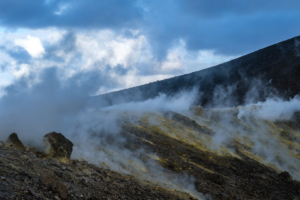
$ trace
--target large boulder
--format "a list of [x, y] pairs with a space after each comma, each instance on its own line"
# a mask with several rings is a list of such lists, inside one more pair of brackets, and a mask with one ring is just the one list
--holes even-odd
[[25, 146], [23, 144], [19, 139], [16, 133], [11, 133], [13, 134], [10, 134], [7, 140], [7, 143], [10, 144], [11, 144], [15, 147], [23, 151], [24, 149], [25, 151]]
[[287, 182], [291, 182], [292, 180], [292, 178], [290, 174], [288, 173], [290, 172], [285, 171], [283, 172], [281, 172], [278, 176], [281, 180]]
[[72, 151], [73, 147], [73, 143], [62, 135], [61, 133], [52, 132], [47, 134], [44, 137], [44, 142], [46, 146], [45, 153], [49, 155], [50, 157], [55, 158], [62, 162], [67, 162], [70, 158]]

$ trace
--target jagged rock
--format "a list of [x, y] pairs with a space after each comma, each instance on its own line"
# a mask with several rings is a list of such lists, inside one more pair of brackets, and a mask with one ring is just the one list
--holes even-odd
[[60, 198], [63, 199], [67, 199], [68, 195], [68, 192], [66, 187], [62, 182], [58, 181], [57, 181], [53, 183], [52, 187], [52, 191], [59, 194]]
[[288, 173], [290, 172], [285, 171], [283, 172], [282, 172], [277, 176], [283, 181], [289, 182], [292, 181], [292, 178], [290, 174]]
[[73, 143], [62, 135], [61, 133], [52, 132], [47, 134], [44, 137], [44, 142], [46, 145], [46, 150], [45, 150], [48, 155], [53, 158], [56, 158], [61, 161], [64, 162], [67, 160], [69, 160], [72, 152], [73, 147]]
[[25, 148], [23, 144], [19, 139], [16, 133], [12, 133], [12, 135], [11, 133], [7, 140], [7, 143], [11, 144], [15, 147], [23, 151], [24, 149], [25, 151]]

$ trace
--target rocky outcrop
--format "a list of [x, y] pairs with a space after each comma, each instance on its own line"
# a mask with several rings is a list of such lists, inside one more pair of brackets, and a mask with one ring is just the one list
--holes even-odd
[[25, 150], [25, 148], [23, 144], [19, 139], [17, 134], [15, 133], [11, 133], [7, 140], [8, 145], [9, 144], [11, 144], [15, 147], [21, 150]]
[[46, 147], [45, 151], [50, 157], [55, 158], [56, 158], [61, 161], [65, 162], [69, 160], [73, 149], [73, 143], [60, 133], [53, 132], [46, 134], [44, 137], [44, 142]]
[[285, 172], [281, 172], [278, 176], [281, 180], [287, 182], [291, 182], [292, 180], [292, 178], [290, 174], [288, 173], [290, 172], [283, 171]]

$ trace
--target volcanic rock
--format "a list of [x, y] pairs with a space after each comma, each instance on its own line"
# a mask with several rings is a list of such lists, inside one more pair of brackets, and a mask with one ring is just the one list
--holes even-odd
[[17, 134], [16, 133], [12, 133], [12, 135], [11, 133], [7, 140], [7, 143], [11, 144], [15, 147], [21, 150], [25, 150], [25, 148], [23, 144], [19, 139]]
[[44, 142], [46, 145], [46, 152], [50, 157], [55, 158], [56, 158], [61, 161], [64, 162], [69, 160], [72, 152], [73, 147], [73, 143], [62, 135], [61, 133], [52, 132], [47, 134], [44, 137]]
[[277, 176], [283, 181], [288, 182], [292, 181], [292, 178], [290, 174], [288, 174], [290, 173], [285, 171], [281, 173]]

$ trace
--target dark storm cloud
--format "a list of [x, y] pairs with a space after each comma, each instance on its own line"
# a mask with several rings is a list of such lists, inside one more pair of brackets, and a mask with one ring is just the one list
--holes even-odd
[[[150, 41], [153, 52], [158, 59], [164, 59], [169, 48], [179, 39], [184, 39], [187, 43], [187, 48], [190, 50], [211, 49], [220, 54], [233, 55], [241, 55], [289, 38], [296, 36], [300, 34], [299, 18], [300, 18], [300, 1], [296, 0], [288, 0], [284, 1], [278, 0], [271, 1], [267, 0], [255, 0], [251, 1], [239, 0], [230, 0], [226, 1], [220, 0], [209, 1], [203, 0], [170, 0], [160, 1], [156, 0], [146, 1], [130, 0], [126, 1], [122, 0], [106, 0], [101, 1], [91, 0], [75, 0], [77, 1], [59, 0], [38, 1], [32, 0], [11, 0], [9, 1], [0, 1], [0, 25], [10, 28], [26, 27], [29, 28], [58, 27], [65, 28], [91, 28], [95, 29], [108, 28], [118, 31], [124, 28], [128, 28], [139, 29]], [[61, 14], [54, 14], [61, 12]]]
[[53, 26], [58, 27], [90, 27], [95, 28], [125, 26], [134, 26], [140, 16], [139, 10], [136, 6], [134, 1], [112, 0], [103, 1], [93, 0], [38, 0], [40, 1], [32, 0], [12, 0], [8, 1], [0, 1], [0, 24], [6, 26], [14, 28], [37, 28]]
[[186, 0], [174, 1], [170, 0], [165, 2], [157, 1], [150, 1], [144, 6], [150, 11], [146, 12], [144, 20], [150, 25], [146, 27], [145, 34], [152, 39], [153, 48], [160, 56], [179, 38], [184, 39], [187, 43], [187, 48], [190, 50], [209, 49], [216, 50], [216, 53], [230, 55], [239, 55], [248, 53], [264, 47], [298, 35], [300, 34], [299, 17], [300, 19], [300, 2], [292, 0], [288, 1], [231, 1], [201, 1]]
[[[208, 21], [204, 22], [196, 28], [197, 31], [191, 31], [193, 34], [186, 33], [187, 37], [187, 47], [192, 50], [202, 49], [200, 48], [209, 49], [214, 49], [217, 53], [229, 55], [238, 55], [245, 54], [290, 38], [300, 34], [300, 28], [298, 25], [298, 17], [300, 17], [300, 12], [298, 13], [286, 13], [285, 15], [275, 14], [266, 15], [264, 14], [259, 14], [252, 16], [247, 16], [234, 19], [231, 17], [225, 18], [221, 20], [212, 22]], [[199, 35], [205, 36], [199, 38]]]
[[218, 17], [229, 14], [242, 16], [243, 15], [247, 15], [259, 12], [271, 12], [284, 10], [289, 11], [298, 11], [300, 6], [300, 2], [296, 0], [288, 0], [283, 2], [282, 0], [274, 0], [270, 1], [264, 0], [254, 0], [250, 1], [244, 0], [225, 0], [227, 1], [217, 0], [210, 1], [202, 0], [179, 0], [182, 10], [188, 13], [197, 15], [203, 17], [213, 18]]

